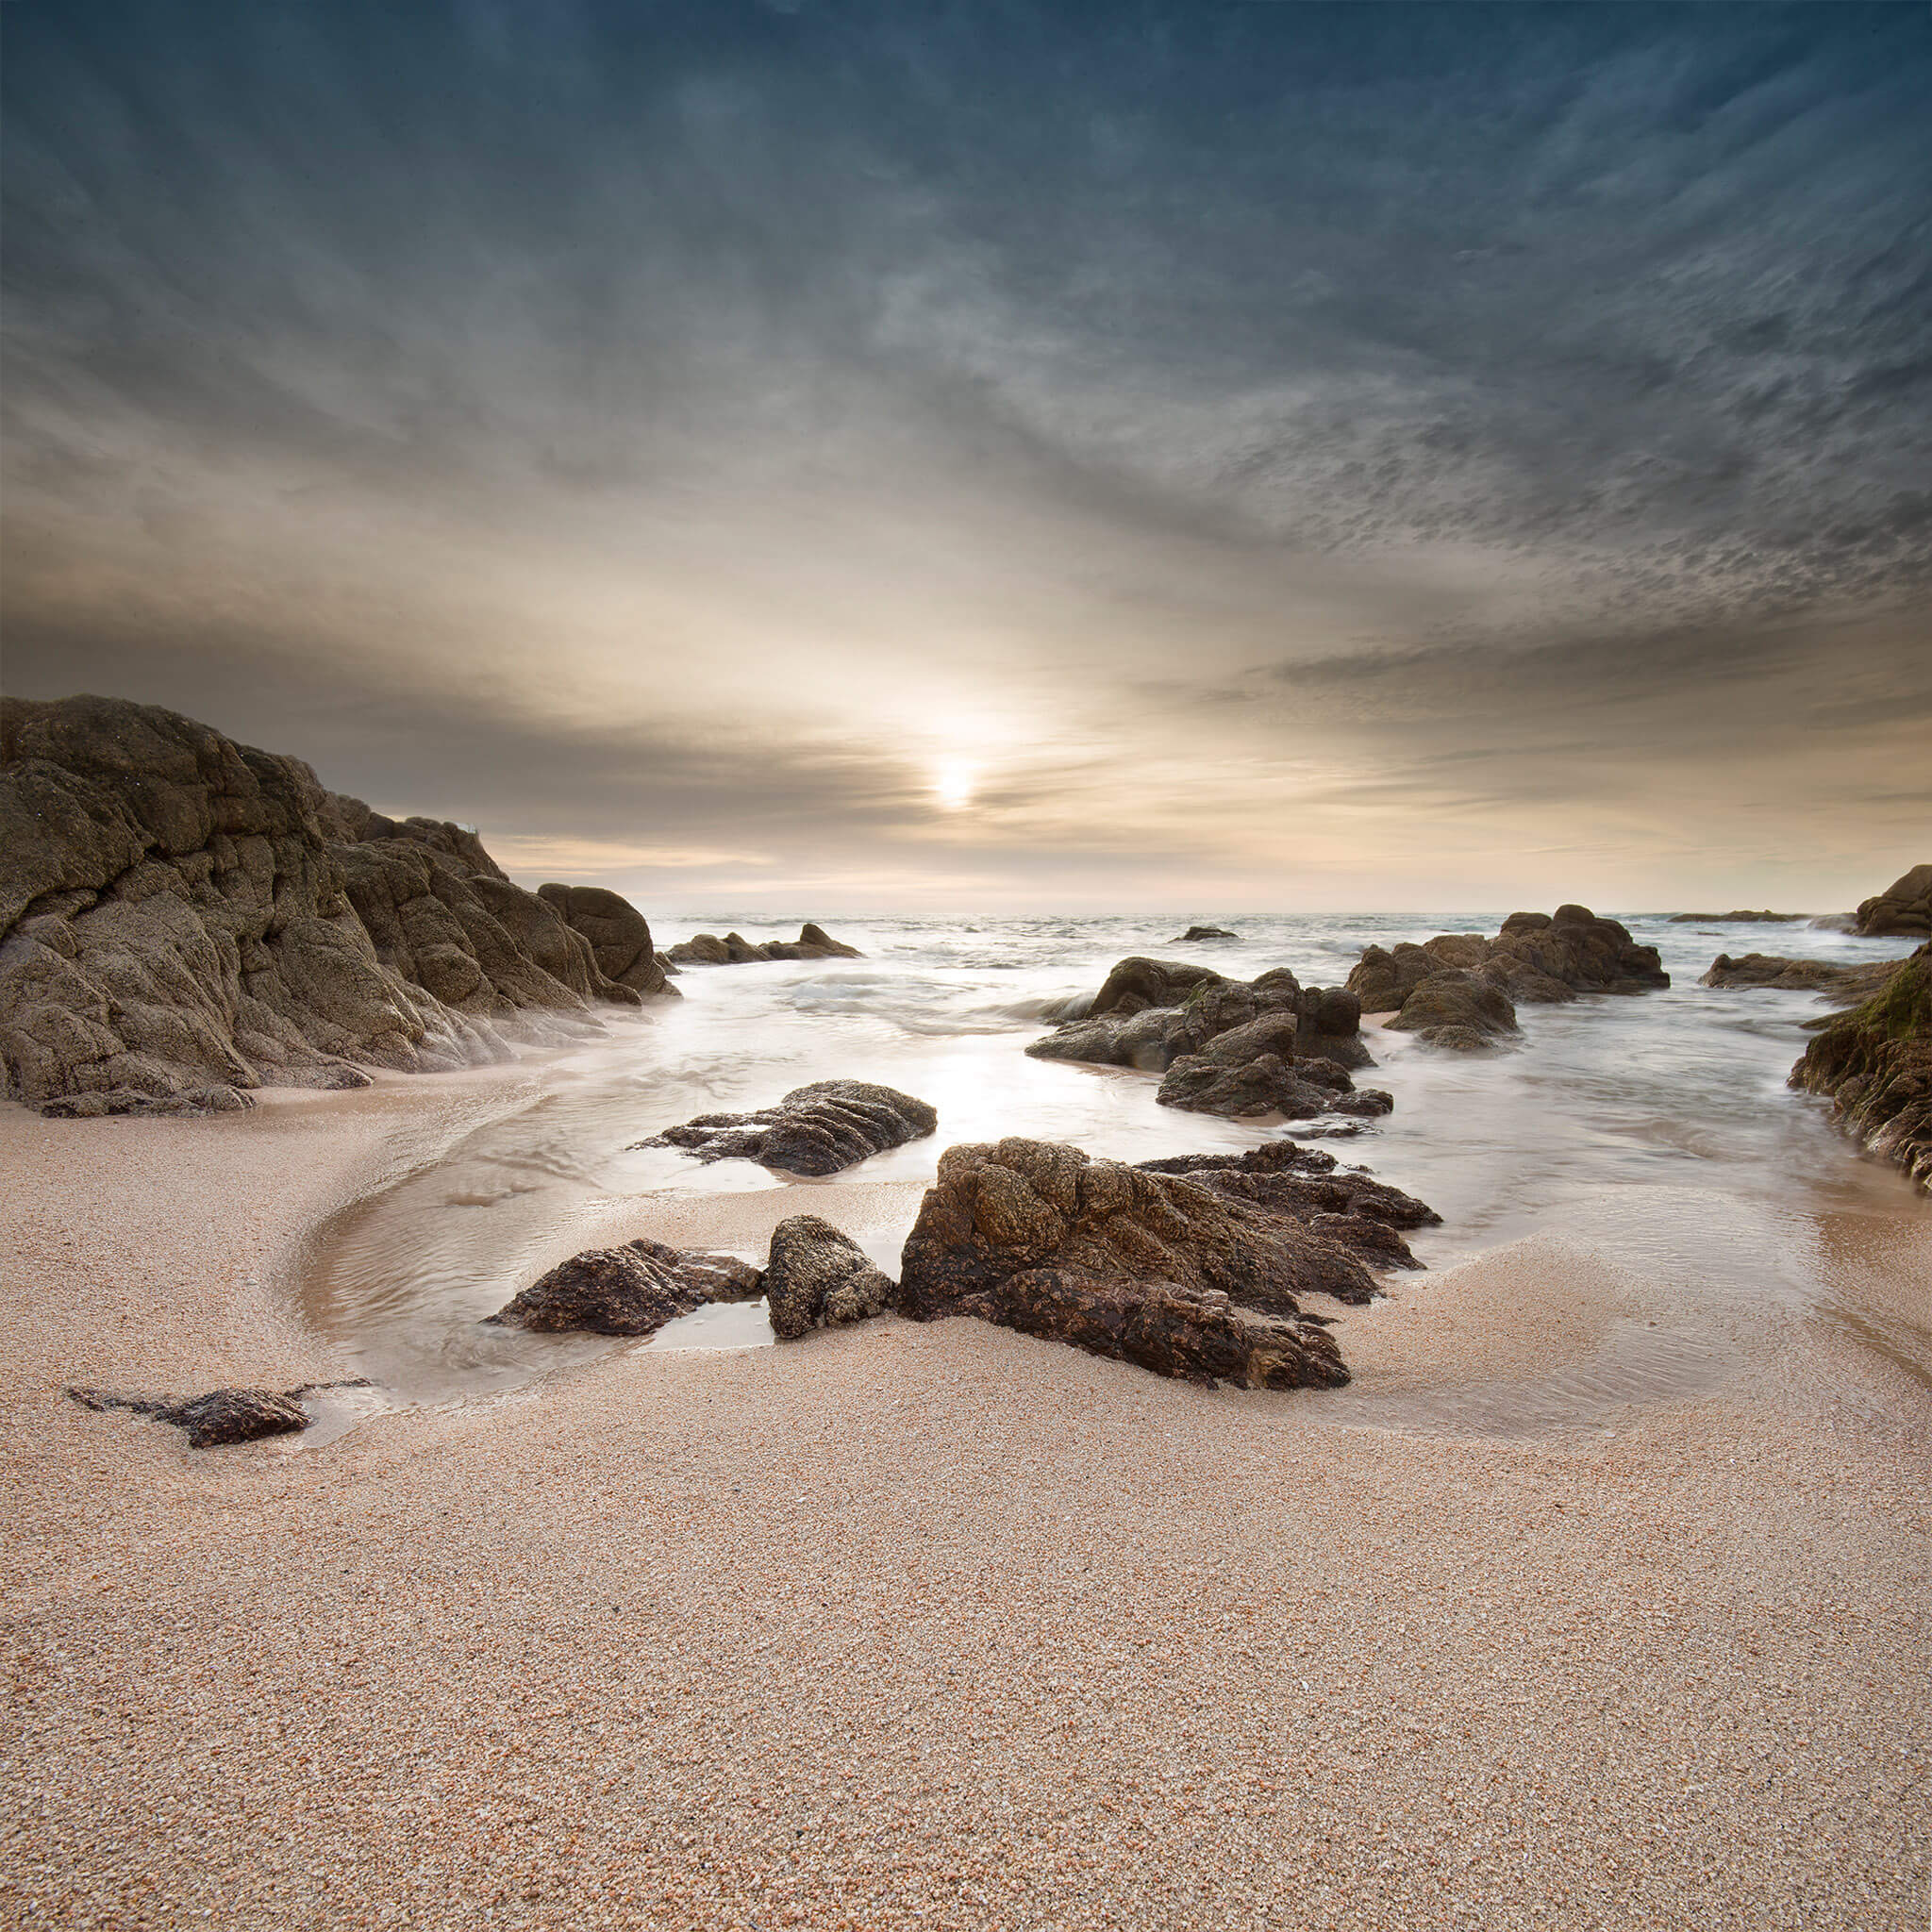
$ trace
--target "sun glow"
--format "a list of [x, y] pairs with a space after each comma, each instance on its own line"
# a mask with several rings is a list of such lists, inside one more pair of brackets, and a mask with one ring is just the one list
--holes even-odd
[[932, 790], [940, 806], [950, 812], [963, 809], [972, 803], [978, 774], [976, 767], [967, 759], [953, 758], [940, 760], [932, 768]]

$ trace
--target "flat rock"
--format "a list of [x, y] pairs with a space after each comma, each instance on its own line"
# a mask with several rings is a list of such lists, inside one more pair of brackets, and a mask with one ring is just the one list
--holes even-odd
[[1846, 1002], [1862, 1001], [1881, 990], [1903, 968], [1904, 960], [1876, 961], [1847, 965], [1810, 959], [1753, 954], [1735, 958], [1721, 953], [1699, 983], [1715, 989], [1739, 987], [1817, 991]]
[[1767, 910], [1734, 910], [1722, 913], [1682, 912], [1669, 916], [1671, 924], [1773, 923], [1800, 923], [1811, 916], [1801, 913], [1780, 913]]
[[762, 1291], [760, 1270], [731, 1256], [682, 1251], [644, 1238], [619, 1246], [584, 1251], [553, 1268], [485, 1322], [532, 1332], [583, 1332], [629, 1337], [650, 1336], [671, 1321], [709, 1303], [756, 1300]]
[[835, 1080], [814, 1083], [791, 1091], [775, 1106], [753, 1112], [704, 1115], [633, 1144], [638, 1147], [672, 1146], [708, 1162], [736, 1157], [802, 1176], [821, 1176], [836, 1173], [875, 1154], [935, 1132], [937, 1111], [922, 1100], [889, 1088], [860, 1081]]
[[781, 1341], [796, 1339], [815, 1328], [851, 1324], [885, 1311], [893, 1300], [894, 1284], [848, 1236], [817, 1215], [802, 1214], [785, 1218], [773, 1232], [763, 1281], [773, 1329]]
[[306, 1429], [311, 1422], [302, 1405], [303, 1397], [334, 1389], [370, 1386], [365, 1378], [333, 1383], [308, 1384], [280, 1392], [242, 1388], [221, 1389], [194, 1398], [146, 1397], [118, 1394], [97, 1389], [74, 1387], [65, 1391], [75, 1400], [96, 1411], [124, 1410], [152, 1418], [184, 1429], [191, 1449], [223, 1446]]

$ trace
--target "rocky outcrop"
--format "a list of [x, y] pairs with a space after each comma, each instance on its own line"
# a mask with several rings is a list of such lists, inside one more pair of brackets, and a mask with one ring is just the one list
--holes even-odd
[[818, 1327], [848, 1325], [885, 1311], [893, 1297], [894, 1285], [850, 1238], [819, 1216], [804, 1214], [788, 1217], [773, 1231], [763, 1283], [773, 1329], [780, 1341], [794, 1340]]
[[1803, 923], [1811, 916], [1804, 913], [1780, 913], [1768, 910], [1734, 910], [1723, 913], [1685, 912], [1670, 915], [1670, 924], [1772, 923]]
[[337, 1389], [369, 1387], [366, 1378], [327, 1384], [308, 1384], [280, 1392], [250, 1389], [222, 1389], [195, 1398], [180, 1399], [122, 1395], [96, 1389], [73, 1387], [66, 1391], [70, 1397], [95, 1411], [125, 1410], [184, 1428], [190, 1448], [217, 1447], [307, 1429], [312, 1421], [302, 1406], [305, 1397]]
[[1843, 965], [1820, 960], [1753, 954], [1737, 958], [1720, 954], [1699, 982], [1712, 988], [1759, 988], [1816, 991], [1844, 1003], [1865, 1000], [1887, 985], [1906, 962], [1896, 960]]
[[534, 1332], [584, 1332], [625, 1337], [647, 1337], [677, 1318], [709, 1303], [757, 1300], [762, 1291], [760, 1270], [731, 1256], [683, 1251], [643, 1238], [617, 1247], [585, 1251], [556, 1266], [487, 1320], [486, 1324]]
[[1129, 1067], [1164, 1076], [1158, 1097], [1162, 1104], [1188, 1110], [1251, 1118], [1274, 1114], [1304, 1120], [1327, 1111], [1364, 1115], [1388, 1112], [1393, 1102], [1383, 1092], [1354, 1094], [1347, 1070], [1374, 1064], [1359, 1035], [1360, 1001], [1345, 989], [1302, 988], [1288, 968], [1274, 969], [1246, 983], [1191, 964], [1136, 957], [1118, 962], [1082, 1017], [1069, 1021], [1025, 1048], [1030, 1057]]
[[547, 883], [538, 887], [538, 896], [560, 917], [566, 925], [588, 941], [597, 969], [607, 980], [645, 996], [678, 996], [658, 958], [647, 920], [627, 899], [603, 888]]
[[1598, 918], [1586, 908], [1566, 904], [1554, 914], [1512, 913], [1494, 939], [1477, 933], [1439, 935], [1424, 943], [1367, 947], [1346, 981], [1367, 1012], [1396, 1012], [1390, 1027], [1416, 1033], [1430, 1044], [1468, 1051], [1495, 1043], [1516, 1034], [1515, 1004], [1566, 1002], [1581, 992], [1634, 993], [1670, 986], [1656, 948], [1638, 945], [1621, 923]]
[[672, 966], [699, 965], [725, 965], [784, 959], [856, 958], [865, 957], [858, 949], [835, 940], [814, 922], [802, 924], [798, 941], [753, 942], [735, 931], [722, 937], [702, 933], [670, 948], [664, 958]]
[[1922, 938], [1932, 935], [1932, 862], [1913, 867], [1884, 891], [1860, 903], [1852, 930], [1863, 936], [1903, 936]]
[[1241, 936], [1229, 930], [1210, 925], [1192, 925], [1183, 934], [1176, 937], [1171, 943], [1193, 943], [1216, 941], [1238, 941]]
[[1903, 1168], [1919, 1189], [1932, 1191], [1932, 942], [1911, 954], [1878, 994], [1835, 1020], [1812, 1041], [1790, 1075], [1791, 1086], [1830, 1097], [1834, 1121], [1871, 1149]]
[[564, 1041], [590, 1033], [599, 1005], [638, 1005], [641, 994], [600, 972], [591, 945], [545, 901], [506, 879], [469, 828], [426, 819], [392, 820], [323, 789], [306, 763], [252, 749], [171, 711], [91, 696], [46, 703], [0, 700], [0, 1048], [8, 1097], [57, 1114], [214, 1110], [242, 1106], [259, 1085], [366, 1085], [365, 1066], [425, 1072], [512, 1057], [512, 1041]]
[[893, 1089], [858, 1081], [836, 1080], [814, 1083], [791, 1091], [775, 1106], [754, 1112], [706, 1114], [632, 1144], [636, 1147], [674, 1146], [706, 1162], [736, 1157], [795, 1174], [823, 1177], [873, 1156], [936, 1131], [938, 1114], [929, 1105]]

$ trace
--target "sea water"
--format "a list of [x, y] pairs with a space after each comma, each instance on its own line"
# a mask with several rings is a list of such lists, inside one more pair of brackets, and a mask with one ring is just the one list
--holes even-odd
[[[1132, 953], [1190, 959], [1241, 979], [1285, 965], [1306, 985], [1340, 985], [1364, 947], [1454, 931], [1495, 933], [1508, 908], [1447, 920], [1380, 915], [1226, 918], [1239, 941], [1180, 946], [1174, 919], [823, 919], [864, 958], [690, 968], [675, 981], [684, 997], [617, 1018], [597, 1041], [541, 1060], [443, 1155], [346, 1208], [315, 1235], [299, 1283], [306, 1313], [396, 1401], [465, 1399], [506, 1390], [619, 1345], [605, 1338], [522, 1336], [481, 1320], [575, 1247], [646, 1234], [696, 1196], [759, 1192], [766, 1219], [810, 1210], [840, 1223], [856, 1189], [929, 1181], [945, 1145], [1013, 1136], [1065, 1141], [1119, 1160], [1246, 1147], [1310, 1124], [1232, 1122], [1159, 1108], [1155, 1075], [1026, 1058], [1056, 1003], [1094, 991], [1114, 961]], [[1394, 1113], [1323, 1146], [1433, 1205], [1444, 1222], [1410, 1238], [1419, 1258], [1438, 1270], [1526, 1235], [1554, 1233], [1668, 1289], [1685, 1323], [1797, 1314], [1838, 1321], [1922, 1377], [1932, 1370], [1932, 1321], [1911, 1297], [1863, 1307], [1854, 1286], [1857, 1260], [1927, 1212], [1897, 1171], [1865, 1157], [1828, 1123], [1826, 1105], [1784, 1084], [1824, 1007], [1815, 994], [1699, 985], [1715, 954], [1763, 951], [1851, 963], [1903, 956], [1911, 941], [1863, 940], [1807, 924], [1690, 924], [1623, 914], [1635, 938], [1660, 950], [1670, 990], [1520, 1008], [1521, 1042], [1479, 1055], [1444, 1054], [1394, 1032], [1366, 1030], [1377, 1065], [1355, 1076], [1395, 1096]], [[874, 1080], [915, 1094], [939, 1109], [939, 1133], [820, 1182], [631, 1144], [697, 1113], [768, 1106], [792, 1088], [827, 1077]], [[757, 1305], [707, 1309], [663, 1331], [657, 1349], [755, 1345], [771, 1338]], [[864, 1220], [863, 1243], [891, 1274], [918, 1202], [912, 1186]], [[658, 920], [660, 943], [701, 928], [783, 939], [798, 927], [725, 913]], [[762, 1243], [722, 1241], [756, 1261]]]

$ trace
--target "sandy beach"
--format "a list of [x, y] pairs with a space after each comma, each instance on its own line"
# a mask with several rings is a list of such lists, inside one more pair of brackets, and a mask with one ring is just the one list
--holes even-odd
[[[325, 1378], [341, 1366], [290, 1312], [306, 1234], [330, 1208], [436, 1155], [516, 1070], [293, 1098], [218, 1121], [55, 1123], [3, 1109], [8, 1728], [0, 1919], [25, 1926], [611, 1926], [1918, 1925], [1926, 1901], [1927, 1391], [1922, 1368], [1864, 1344], [1854, 1320], [1765, 1322], [1724, 1362], [1647, 1389], [1626, 1338], [1668, 1318], [1668, 1295], [1541, 1238], [1396, 1287], [1390, 1304], [1339, 1315], [1357, 1383], [1339, 1396], [1208, 1391], [969, 1322], [882, 1321], [779, 1348], [701, 1355], [625, 1349], [504, 1399], [385, 1413], [316, 1448], [301, 1438], [194, 1454], [174, 1429], [78, 1408], [62, 1383], [171, 1390]], [[1846, 1261], [1848, 1294], [1908, 1307], [1932, 1263], [1924, 1220]], [[1599, 1374], [1603, 1403], [1588, 1425], [1540, 1425], [1529, 1390]], [[748, 1224], [764, 1194], [694, 1208]]]

